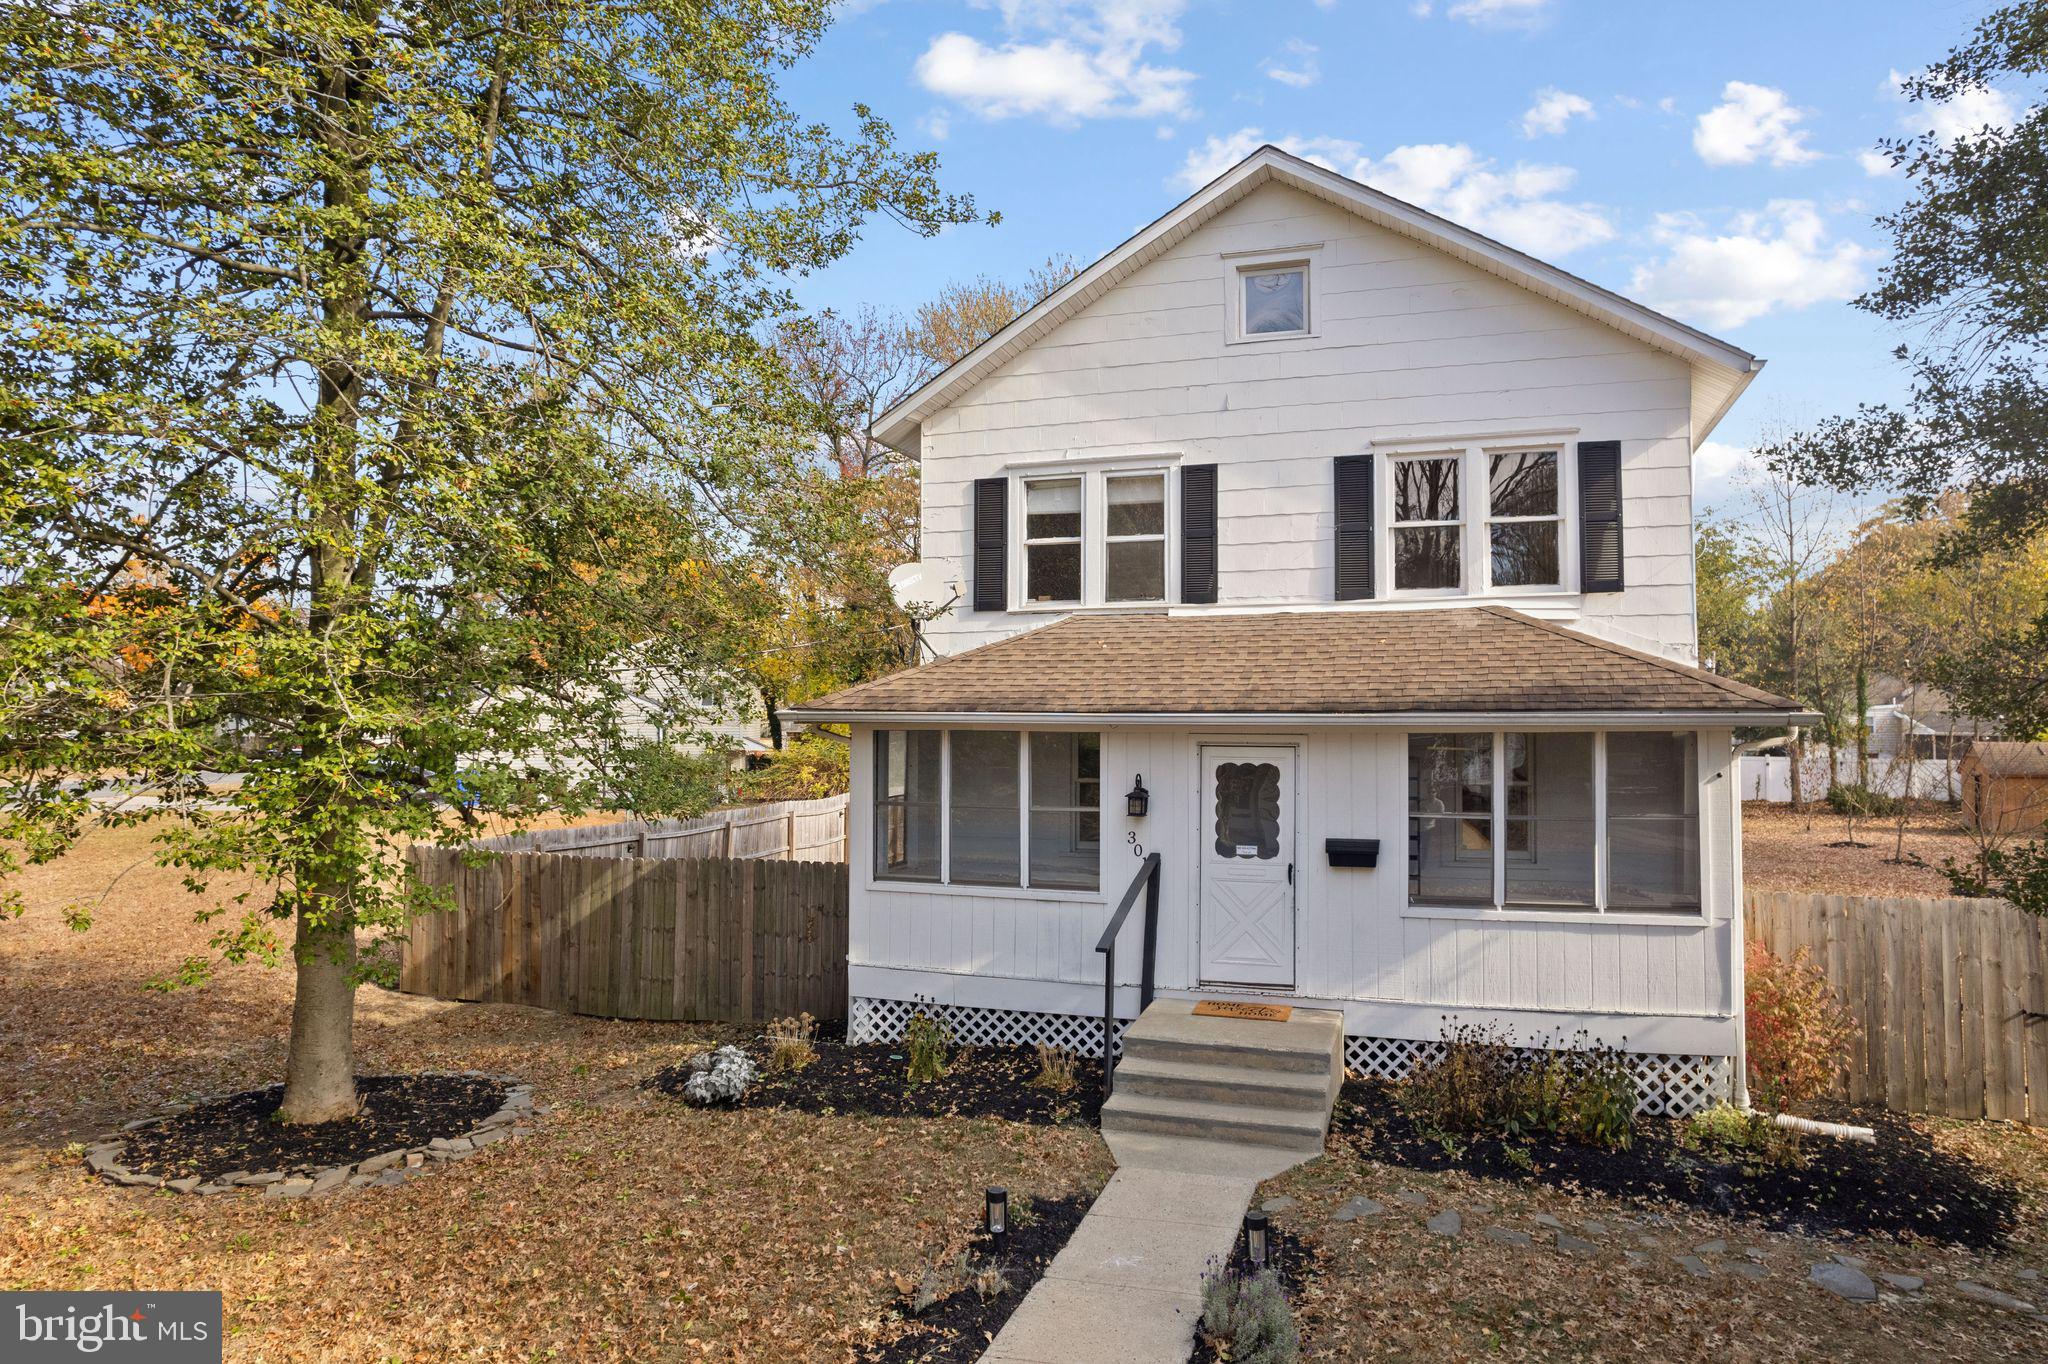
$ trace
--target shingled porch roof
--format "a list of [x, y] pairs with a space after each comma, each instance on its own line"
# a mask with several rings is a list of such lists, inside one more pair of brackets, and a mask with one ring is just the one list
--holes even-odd
[[1663, 720], [1752, 726], [1810, 719], [1796, 701], [1498, 606], [1445, 609], [1371, 609], [1171, 615], [1163, 612], [1078, 615], [941, 660], [841, 690], [788, 711], [790, 718], [815, 722], [1073, 717], [1159, 723], [1179, 718], [1310, 717], [1384, 723], [1410, 717], [1487, 716], [1553, 720]]

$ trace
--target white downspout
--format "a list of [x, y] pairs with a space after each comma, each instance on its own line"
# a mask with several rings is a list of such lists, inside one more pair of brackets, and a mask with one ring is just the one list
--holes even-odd
[[1782, 736], [1768, 736], [1736, 745], [1732, 756], [1731, 807], [1731, 824], [1733, 835], [1734, 924], [1731, 973], [1737, 1042], [1731, 1086], [1731, 1100], [1737, 1108], [1747, 1111], [1751, 1108], [1747, 1087], [1746, 1066], [1746, 895], [1743, 866], [1742, 805], [1742, 758], [1767, 744], [1778, 741]]

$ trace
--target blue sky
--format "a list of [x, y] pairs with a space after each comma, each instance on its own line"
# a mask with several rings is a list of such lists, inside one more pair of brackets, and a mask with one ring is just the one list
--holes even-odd
[[1701, 456], [1702, 502], [1725, 501], [1742, 450], [1764, 433], [1901, 392], [1891, 332], [1847, 304], [1882, 264], [1885, 238], [1872, 219], [1902, 201], [1904, 182], [1871, 154], [1881, 137], [1935, 128], [1948, 132], [2010, 117], [2015, 102], [1994, 91], [1938, 112], [1906, 105], [1894, 84], [1957, 42], [1986, 7], [1945, 3], [1617, 3], [1613, 0], [894, 0], [854, 0], [818, 52], [791, 73], [787, 92], [804, 112], [841, 121], [858, 100], [893, 120], [905, 142], [941, 152], [944, 184], [1003, 214], [1000, 226], [956, 229], [933, 241], [877, 225], [853, 255], [800, 289], [807, 306], [910, 308], [947, 281], [984, 273], [1015, 278], [1057, 251], [1087, 263], [1261, 142], [1272, 141], [1500, 238], [1745, 346], [1771, 363]]

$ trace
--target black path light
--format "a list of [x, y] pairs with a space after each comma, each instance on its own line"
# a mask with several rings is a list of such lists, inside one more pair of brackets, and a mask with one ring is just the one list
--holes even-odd
[[1268, 1240], [1269, 1222], [1268, 1214], [1262, 1210], [1254, 1209], [1246, 1213], [1243, 1224], [1247, 1262], [1252, 1270], [1257, 1271], [1266, 1268], [1269, 1252]]
[[999, 1256], [1004, 1253], [1007, 1234], [1007, 1190], [1003, 1187], [990, 1187], [985, 1190], [985, 1228], [992, 1240], [994, 1253]]
[[1127, 795], [1127, 814], [1132, 817], [1143, 817], [1148, 813], [1149, 793], [1142, 783], [1142, 774], [1137, 774], [1132, 790]]

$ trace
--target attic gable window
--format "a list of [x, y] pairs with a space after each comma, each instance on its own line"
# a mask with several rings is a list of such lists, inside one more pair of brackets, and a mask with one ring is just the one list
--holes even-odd
[[1240, 273], [1242, 292], [1241, 334], [1248, 337], [1307, 335], [1309, 330], [1308, 268], [1304, 263], [1280, 268], [1247, 268]]

